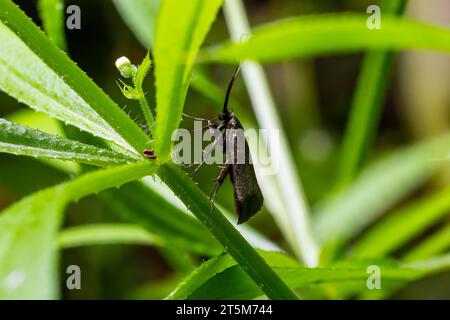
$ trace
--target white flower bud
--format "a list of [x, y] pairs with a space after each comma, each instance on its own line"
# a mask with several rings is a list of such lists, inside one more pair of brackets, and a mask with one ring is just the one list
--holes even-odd
[[132, 78], [136, 72], [137, 69], [136, 66], [132, 65], [129, 59], [128, 58], [123, 56], [123, 57], [118, 58], [115, 63], [116, 66], [119, 71], [123, 77], [128, 78]]

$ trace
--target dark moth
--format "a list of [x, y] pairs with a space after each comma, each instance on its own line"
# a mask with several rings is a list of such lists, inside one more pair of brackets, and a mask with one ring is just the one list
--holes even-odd
[[[223, 109], [219, 116], [220, 124], [217, 128], [222, 134], [223, 152], [228, 156], [227, 161], [216, 180], [216, 183], [211, 193], [212, 202], [218, 190], [225, 180], [228, 175], [234, 188], [234, 195], [235, 207], [238, 218], [238, 224], [243, 223], [260, 211], [264, 200], [256, 178], [255, 172], [247, 142], [243, 136], [239, 136], [243, 131], [243, 127], [233, 111], [228, 108], [228, 103], [232, 88], [240, 68], [238, 67], [235, 72], [227, 90]], [[240, 138], [242, 143], [238, 142]]]

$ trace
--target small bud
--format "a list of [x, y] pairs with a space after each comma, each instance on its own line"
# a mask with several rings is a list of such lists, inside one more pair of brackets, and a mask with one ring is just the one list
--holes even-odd
[[115, 64], [117, 68], [120, 72], [123, 77], [128, 78], [132, 78], [135, 74], [137, 70], [136, 66], [132, 65], [129, 59], [128, 58], [123, 56], [123, 57], [118, 58], [115, 63]]

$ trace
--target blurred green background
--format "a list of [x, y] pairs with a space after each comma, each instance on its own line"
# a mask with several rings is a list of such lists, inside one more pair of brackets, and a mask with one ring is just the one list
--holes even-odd
[[[338, 154], [363, 54], [352, 54], [295, 60], [265, 66], [281, 119], [284, 124], [308, 201], [313, 206], [331, 192], [331, 182], [335, 177]], [[397, 54], [377, 137], [369, 155], [369, 161], [380, 157], [390, 151], [449, 130], [450, 118], [450, 58], [442, 54], [417, 52], [405, 52]], [[63, 251], [62, 267], [77, 263], [83, 272], [83, 290], [65, 291], [64, 298], [163, 298], [180, 279], [174, 271], [174, 259], [151, 247], [115, 246], [85, 247]], [[124, 98], [115, 82], [119, 76], [114, 66], [115, 59], [124, 55], [135, 63], [139, 63], [146, 53], [119, 16], [111, 1], [107, 0], [69, 1], [82, 9], [82, 30], [66, 30], [70, 57], [101, 87], [120, 105], [142, 122], [137, 104]], [[38, 161], [29, 158], [0, 154], [0, 210], [34, 191], [70, 179], [66, 175]], [[285, 17], [321, 13], [350, 11], [364, 13], [368, 5], [378, 1], [354, 0], [245, 0], [245, 4], [252, 26]], [[65, 226], [87, 223], [120, 221], [120, 217], [96, 197], [89, 197], [69, 207], [66, 216]], [[443, 274], [424, 279], [405, 288], [394, 297], [400, 298], [450, 298], [450, 274]], [[445, 26], [450, 26], [450, 2], [446, 0], [416, 0], [408, 2], [407, 16]], [[211, 106], [211, 102], [191, 89], [188, 94], [185, 110], [189, 115], [210, 118], [215, 116], [216, 109]], [[270, 238], [282, 244], [284, 243], [269, 213], [263, 212], [250, 222]], [[227, 66], [211, 65], [204, 69], [224, 90], [234, 69]], [[206, 45], [213, 44], [228, 38], [228, 32], [221, 13], [206, 40]], [[214, 166], [205, 166], [194, 177], [207, 194], [218, 169]], [[449, 171], [441, 173], [414, 194], [416, 198], [448, 183], [450, 176]], [[251, 116], [252, 112], [242, 79], [235, 86], [233, 96], [245, 109], [237, 112]], [[0, 91], [0, 117], [26, 108]], [[219, 192], [217, 202], [233, 211], [231, 184], [227, 182]], [[40, 26], [35, 0], [21, 0], [16, 2]], [[151, 103], [154, 103], [153, 77], [149, 75], [145, 85]], [[192, 124], [187, 118], [182, 125], [189, 128]]]

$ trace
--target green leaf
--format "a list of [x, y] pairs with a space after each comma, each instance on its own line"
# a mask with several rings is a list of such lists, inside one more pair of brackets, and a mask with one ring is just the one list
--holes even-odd
[[54, 242], [59, 226], [64, 205], [61, 197], [61, 187], [49, 189], [26, 198], [1, 213], [0, 218], [0, 299], [56, 299], [58, 295], [57, 266], [57, 249]]
[[155, 146], [157, 157], [163, 161], [169, 159], [172, 145], [171, 136], [178, 127], [181, 120], [184, 102], [187, 92], [192, 67], [198, 51], [222, 3], [222, 0], [211, 0], [207, 1], [199, 0], [186, 1], [166, 0], [162, 3], [159, 13], [156, 26], [154, 52], [155, 64], [157, 115], [155, 130], [156, 142]]
[[4, 211], [0, 216], [0, 298], [7, 299], [52, 299], [57, 297], [57, 280], [56, 255], [57, 251], [56, 238], [63, 208], [70, 202], [75, 201], [87, 195], [99, 192], [105, 189], [119, 186], [123, 184], [140, 178], [146, 175], [154, 173], [155, 164], [149, 161], [141, 162], [88, 173], [69, 182], [38, 192], [23, 199]]
[[57, 136], [45, 133], [38, 130], [16, 124], [0, 118], [0, 152], [9, 153], [19, 155], [38, 157], [53, 159], [60, 159], [71, 160], [82, 163], [105, 167], [135, 162], [137, 158], [130, 158], [118, 153], [105, 149], [99, 148]]
[[67, 51], [66, 37], [64, 32], [65, 28], [65, 23], [64, 0], [39, 0], [38, 3], [39, 15], [43, 23], [43, 28], [51, 40], [63, 51]]
[[57, 240], [60, 248], [66, 249], [84, 246], [99, 245], [125, 244], [138, 245], [159, 246], [168, 245], [167, 240], [152, 234], [141, 227], [137, 225], [127, 224], [91, 224], [93, 225], [78, 226], [64, 229], [60, 233]]
[[[241, 43], [226, 42], [217, 46], [202, 51], [200, 55], [200, 61], [206, 62], [219, 61], [217, 62], [238, 63], [243, 59], [254, 60], [267, 63], [280, 61], [293, 58], [315, 56], [327, 54], [344, 53], [367, 50], [399, 50], [422, 49], [450, 52], [450, 31], [446, 29], [405, 19], [400, 19], [383, 14], [381, 28], [373, 30], [367, 28], [367, 16], [354, 14], [326, 14], [291, 18], [267, 24], [254, 29], [251, 38]], [[267, 48], [274, 48], [268, 51]]]
[[194, 215], [203, 223], [222, 245], [225, 249], [244, 269], [255, 283], [272, 299], [296, 299], [296, 296], [258, 254], [255, 250], [230, 223], [215, 206], [212, 206], [208, 198], [188, 176], [180, 169], [172, 163], [167, 163], [161, 166], [158, 174], [161, 178], [172, 190]]
[[403, 259], [407, 261], [413, 261], [422, 259], [426, 259], [438, 254], [444, 252], [450, 248], [450, 224], [448, 224], [433, 234], [429, 236], [424, 240], [413, 248], [403, 256]]
[[157, 14], [160, 6], [160, 0], [112, 0], [122, 18], [133, 32], [140, 42], [145, 48], [152, 48], [154, 41], [154, 32]]
[[[342, 262], [330, 267], [322, 268], [306, 268], [300, 265], [290, 257], [281, 253], [259, 251], [266, 261], [283, 279], [291, 288], [298, 289], [320, 287], [326, 285], [351, 285], [361, 292], [368, 292], [367, 281], [369, 274], [367, 270], [369, 266], [375, 265], [380, 267], [383, 280], [383, 291], [390, 291], [408, 282], [431, 273], [450, 269], [450, 263], [445, 257], [435, 261], [429, 261], [404, 265], [398, 264], [389, 260], [358, 260]], [[253, 299], [264, 295], [262, 291], [228, 255], [221, 255], [207, 261], [187, 276], [169, 296], [170, 299]]]
[[140, 155], [145, 148], [149, 139], [145, 133], [73, 62], [47, 38], [43, 32], [13, 3], [9, 0], [0, 0], [0, 40], [3, 44], [0, 48], [0, 89], [36, 110], [44, 112], [62, 121], [113, 142], [128, 150]]
[[429, 227], [447, 215], [450, 209], [450, 186], [431, 196], [413, 203], [403, 208], [389, 216], [377, 224], [367, 232], [356, 243], [352, 254], [356, 257], [380, 257], [391, 253], [416, 236], [422, 233]]
[[122, 187], [120, 190], [108, 190], [99, 195], [109, 207], [127, 221], [136, 223], [143, 227], [151, 233], [170, 242], [171, 246], [209, 256], [214, 256], [222, 251], [220, 244], [212, 238], [206, 228], [193, 217], [184, 212], [165, 196], [158, 192], [165, 186], [159, 183], [151, 183], [147, 179], [142, 182], [134, 182]]
[[443, 160], [446, 156], [448, 146], [450, 142], [450, 135], [444, 135], [394, 153], [368, 167], [362, 172], [352, 185], [345, 190], [327, 200], [318, 207], [314, 218], [314, 228], [318, 239], [322, 244], [344, 239], [347, 240], [375, 221], [378, 217], [422, 183], [446, 163]]
[[[338, 165], [338, 188], [342, 188], [350, 183], [356, 175], [364, 162], [367, 154], [377, 130], [381, 111], [384, 103], [386, 90], [389, 85], [389, 80], [391, 67], [394, 56], [394, 52], [373, 51], [366, 54], [363, 61], [361, 71], [353, 98], [350, 114], [343, 140], [340, 157]], [[380, 7], [383, 14], [392, 14], [401, 15], [405, 9], [406, 0], [386, 0], [381, 2]]]

